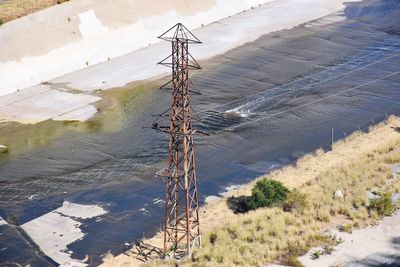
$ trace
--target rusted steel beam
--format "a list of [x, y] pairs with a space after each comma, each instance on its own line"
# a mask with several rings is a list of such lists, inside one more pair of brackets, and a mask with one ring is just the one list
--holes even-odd
[[170, 256], [179, 257], [192, 254], [193, 248], [201, 245], [199, 214], [198, 187], [195, 163], [195, 152], [193, 136], [196, 132], [205, 133], [192, 128], [192, 118], [189, 95], [201, 93], [189, 79], [189, 70], [202, 68], [189, 52], [189, 44], [197, 44], [201, 43], [198, 38], [179, 22], [160, 36], [160, 39], [171, 42], [171, 54], [158, 63], [172, 69], [171, 80], [160, 87], [171, 92], [172, 101], [170, 109], [160, 114], [159, 118], [164, 118], [169, 111], [169, 125], [161, 125], [157, 122], [151, 127], [161, 132], [169, 133], [169, 144], [168, 167], [158, 172], [157, 176], [163, 177], [166, 187], [166, 197], [164, 227], [164, 245], [163, 250], [164, 256]]

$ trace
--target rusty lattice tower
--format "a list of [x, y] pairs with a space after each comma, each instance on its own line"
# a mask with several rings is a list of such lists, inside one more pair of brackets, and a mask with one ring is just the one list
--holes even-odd
[[162, 88], [172, 92], [172, 104], [170, 108], [159, 116], [163, 117], [169, 117], [169, 126], [164, 126], [154, 123], [153, 128], [163, 132], [169, 133], [169, 150], [168, 167], [158, 172], [157, 175], [163, 177], [166, 184], [166, 200], [164, 228], [164, 256], [172, 256], [179, 257], [185, 255], [191, 255], [194, 247], [201, 245], [201, 241], [199, 225], [199, 211], [198, 194], [195, 159], [195, 153], [193, 135], [197, 132], [192, 127], [192, 119], [189, 94], [198, 92], [189, 79], [189, 69], [200, 69], [199, 65], [189, 53], [189, 44], [196, 44], [201, 43], [187, 28], [180, 23], [178, 23], [163, 34], [159, 38], [172, 43], [172, 51], [171, 55], [162, 60], [159, 64], [172, 68], [172, 79], [161, 87]]

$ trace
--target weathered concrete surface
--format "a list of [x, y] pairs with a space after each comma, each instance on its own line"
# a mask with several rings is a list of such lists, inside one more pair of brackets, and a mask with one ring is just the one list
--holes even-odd
[[100, 98], [92, 95], [84, 94], [75, 94], [52, 89], [47, 85], [39, 85], [34, 87], [1, 97], [0, 98], [0, 120], [13, 121], [24, 123], [36, 123], [47, 119], [62, 120], [78, 120], [83, 121], [88, 119], [97, 111], [95, 107], [90, 104], [99, 100]]
[[200, 27], [227, 17], [271, 0], [206, 0], [199, 1], [177, 0], [166, 0], [162, 1], [148, 0], [127, 1], [123, 0], [75, 0], [43, 10], [38, 12], [4, 24], [0, 28], [0, 77], [2, 77], [0, 85], [0, 95], [23, 89], [60, 76], [67, 73], [134, 51], [157, 41], [157, 36], [178, 21], [184, 22], [191, 29]]
[[[130, 82], [165, 75], [169, 70], [155, 64], [164, 57], [169, 50], [168, 43], [159, 42], [142, 49], [136, 49], [155, 41], [157, 36], [164, 31], [166, 27], [180, 21], [191, 29], [267, 1], [265, 0], [207, 1], [202, 4], [177, 0], [167, 1], [150, 13], [152, 1], [140, 2], [126, 6], [117, 3], [111, 8], [107, 0], [98, 7], [91, 1], [72, 1], [70, 5], [60, 6], [60, 11], [55, 7], [5, 25], [0, 28], [0, 38], [4, 40], [0, 46], [9, 43], [12, 47], [21, 41], [17, 35], [9, 33], [11, 28], [31, 22], [33, 26], [27, 28], [36, 30], [31, 39], [35, 46], [43, 47], [42, 41], [48, 41], [42, 50], [33, 50], [31, 56], [26, 57], [26, 49], [11, 53], [16, 61], [8, 61], [10, 56], [0, 53], [0, 95], [9, 94], [0, 98], [0, 118], [21, 122], [37, 122], [51, 118], [70, 120], [84, 120], [92, 116], [96, 111], [90, 104], [99, 99], [88, 95], [70, 94], [64, 90], [72, 89], [92, 94], [93, 90], [105, 89], [122, 86]], [[193, 31], [205, 43], [192, 47], [192, 54], [198, 59], [205, 59], [225, 52], [244, 43], [253, 41], [264, 34], [293, 27], [343, 8], [343, 0], [277, 0]], [[80, 33], [80, 37], [65, 40], [65, 45], [57, 48], [47, 36], [57, 24], [57, 29], [65, 34], [65, 29], [60, 30], [61, 25], [66, 25], [73, 31]], [[86, 62], [90, 65], [105, 60], [105, 62], [53, 79], [50, 84], [41, 84], [15, 93], [15, 89], [40, 82], [86, 66]], [[60, 105], [55, 105], [51, 99], [56, 96], [63, 96]], [[56, 21], [38, 21], [50, 16], [57, 17]], [[72, 26], [67, 24], [79, 18], [81, 22]], [[111, 60], [106, 60], [133, 50], [135, 51]], [[128, 10], [132, 11], [136, 20], [130, 17]], [[62, 16], [66, 21], [57, 23]], [[71, 18], [71, 13], [79, 17]], [[113, 11], [117, 6], [119, 11]], [[124, 15], [130, 19], [124, 20]], [[92, 5], [93, 9], [87, 10]]]
[[45, 253], [59, 264], [67, 266], [87, 266], [85, 259], [81, 260], [72, 260], [71, 257], [72, 252], [68, 251], [67, 246], [85, 235], [79, 227], [83, 226], [82, 220], [98, 217], [108, 212], [101, 207], [94, 205], [84, 205], [72, 203], [65, 201], [61, 207], [53, 211], [43, 215], [20, 226], [29, 234], [29, 235], [41, 249]]

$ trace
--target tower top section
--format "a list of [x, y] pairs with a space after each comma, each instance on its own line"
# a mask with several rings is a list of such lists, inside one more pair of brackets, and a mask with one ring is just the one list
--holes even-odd
[[187, 42], [191, 44], [200, 44], [201, 42], [196, 36], [181, 23], [178, 23], [172, 27], [168, 30], [158, 37], [159, 38], [166, 41], [172, 42], [176, 40], [179, 41], [184, 42], [188, 41]]

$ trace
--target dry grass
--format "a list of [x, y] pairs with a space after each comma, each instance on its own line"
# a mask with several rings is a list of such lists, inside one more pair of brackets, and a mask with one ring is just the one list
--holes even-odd
[[[339, 225], [347, 231], [373, 224], [380, 219], [379, 215], [368, 208], [369, 203], [366, 192], [372, 190], [381, 193], [392, 193], [400, 191], [400, 179], [393, 179], [392, 165], [400, 162], [400, 134], [396, 129], [400, 124], [399, 118], [391, 117], [387, 122], [370, 129], [370, 134], [355, 133], [344, 140], [336, 143], [332, 152], [326, 153], [320, 150], [301, 158], [294, 165], [285, 167], [272, 173], [268, 177], [282, 182], [291, 189], [297, 188], [306, 198], [307, 207], [303, 209], [299, 208], [286, 212], [280, 207], [258, 209], [244, 214], [234, 214], [227, 206], [225, 199], [208, 204], [201, 209], [203, 244], [202, 248], [195, 251], [193, 259], [183, 259], [178, 265], [203, 266], [259, 266], [274, 262], [295, 266], [302, 266], [296, 256], [303, 254], [313, 246], [324, 246], [329, 249], [339, 241], [324, 234], [326, 230]], [[134, 266], [135, 260], [125, 255], [120, 255], [108, 262], [103, 266]], [[255, 181], [231, 193], [231, 196], [250, 195]], [[146, 264], [150, 266], [175, 265], [174, 261], [157, 261]], [[161, 234], [145, 241], [156, 246], [162, 241]], [[334, 199], [333, 194], [339, 188], [344, 194], [344, 199]]]
[[8, 0], [0, 3], [0, 25], [4, 23], [35, 12], [46, 8], [54, 5], [69, 1], [70, 0]]
[[[393, 181], [392, 164], [400, 162], [400, 137], [381, 148], [361, 155], [356, 159], [342, 162], [325, 171], [320, 173], [312, 180], [305, 183], [298, 188], [300, 192], [307, 196], [308, 205], [306, 209], [285, 212], [280, 208], [261, 209], [242, 215], [237, 215], [236, 220], [228, 222], [222, 227], [215, 228], [204, 236], [203, 249], [197, 250], [194, 257], [199, 266], [211, 266], [220, 265], [231, 266], [235, 265], [244, 266], [260, 266], [269, 262], [278, 262], [293, 265], [299, 265], [295, 256], [302, 254], [312, 247], [323, 245], [331, 245], [331, 240], [322, 234], [324, 229], [335, 226], [339, 223], [343, 225], [346, 231], [372, 224], [379, 218], [375, 212], [368, 210], [367, 190], [392, 193], [400, 191], [400, 180]], [[344, 193], [344, 199], [333, 199], [333, 193], [340, 188]], [[314, 156], [307, 155], [297, 163], [303, 162], [322, 155], [321, 150]], [[349, 142], [361, 134], [357, 133], [345, 142]], [[212, 243], [209, 238], [212, 234], [214, 239]]]

